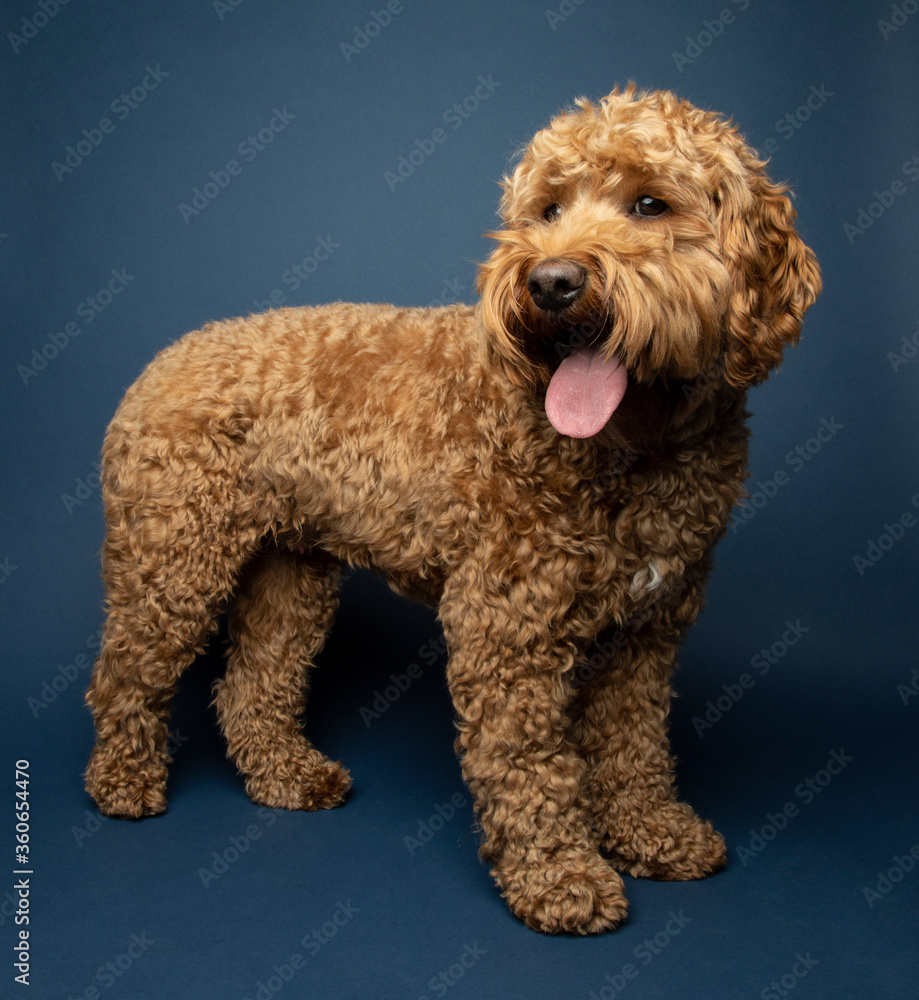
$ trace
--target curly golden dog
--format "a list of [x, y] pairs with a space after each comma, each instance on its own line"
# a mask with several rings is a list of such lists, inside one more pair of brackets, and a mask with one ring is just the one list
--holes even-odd
[[378, 570], [396, 590], [437, 607], [449, 649], [447, 679], [455, 708], [459, 755], [482, 828], [482, 853], [514, 914], [540, 931], [588, 933], [614, 928], [627, 913], [620, 871], [660, 879], [699, 879], [725, 864], [724, 839], [676, 797], [667, 730], [671, 675], [681, 637], [700, 611], [711, 552], [744, 488], [747, 447], [745, 394], [775, 367], [821, 287], [816, 258], [796, 234], [791, 203], [731, 124], [666, 92], [639, 92], [632, 85], [595, 103], [582, 99], [535, 136], [504, 185], [496, 247], [479, 272], [480, 303], [432, 309], [347, 304], [285, 309], [209, 325], [163, 350], [128, 392], [108, 430], [103, 453], [107, 622], [89, 693], [97, 731], [86, 786], [105, 815], [143, 817], [164, 811], [170, 702], [179, 676], [206, 644], [222, 609], [228, 609], [231, 644], [225, 678], [216, 685], [216, 707], [230, 753], [252, 799], [267, 806], [311, 810], [339, 805], [350, 787], [349, 773], [312, 746], [301, 730], [308, 674], [332, 621], [341, 564]]

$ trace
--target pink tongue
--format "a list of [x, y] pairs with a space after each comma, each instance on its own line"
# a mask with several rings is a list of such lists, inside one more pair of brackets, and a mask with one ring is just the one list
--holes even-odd
[[576, 438], [590, 437], [602, 430], [623, 398], [627, 385], [627, 372], [617, 357], [607, 359], [594, 347], [589, 346], [573, 352], [565, 358], [552, 377], [546, 393], [545, 408], [550, 423], [561, 434]]

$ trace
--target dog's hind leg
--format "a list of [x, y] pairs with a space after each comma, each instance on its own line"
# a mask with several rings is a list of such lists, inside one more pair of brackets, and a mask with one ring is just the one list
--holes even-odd
[[213, 512], [206, 515], [203, 504], [155, 502], [127, 504], [110, 497], [107, 506], [109, 530], [103, 553], [108, 610], [101, 649], [86, 698], [93, 711], [97, 739], [86, 774], [86, 788], [105, 815], [138, 818], [164, 812], [168, 753], [168, 727], [172, 698], [179, 675], [205, 647], [208, 638], [215, 631], [221, 606], [234, 586], [240, 566], [258, 542], [254, 531], [229, 533]]
[[312, 810], [340, 805], [352, 783], [346, 769], [339, 763], [330, 761], [308, 742], [300, 729], [300, 718], [304, 710], [308, 670], [324, 642], [337, 605], [339, 563], [322, 556], [268, 548], [244, 568], [239, 590], [230, 612], [231, 649], [225, 678], [215, 684], [217, 711], [230, 756], [244, 777], [247, 793], [255, 802], [272, 807]]

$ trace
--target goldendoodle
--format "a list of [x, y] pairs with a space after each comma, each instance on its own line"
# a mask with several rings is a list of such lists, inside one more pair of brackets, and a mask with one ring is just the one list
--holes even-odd
[[215, 700], [230, 754], [256, 803], [312, 810], [341, 804], [351, 783], [347, 770], [314, 748], [300, 729], [308, 674], [332, 621], [342, 563], [384, 573], [393, 589], [436, 606], [449, 648], [447, 678], [456, 713], [457, 746], [482, 830], [482, 852], [514, 914], [540, 931], [590, 933], [615, 927], [627, 913], [620, 871], [662, 879], [698, 879], [725, 864], [723, 838], [676, 797], [667, 729], [671, 674], [682, 635], [700, 611], [711, 552], [744, 488], [747, 448], [745, 393], [775, 367], [821, 287], [816, 258], [797, 236], [790, 202], [731, 124], [666, 92], [640, 92], [632, 85], [595, 103], [582, 99], [533, 138], [504, 187], [496, 247], [479, 272], [479, 304], [428, 309], [346, 304], [285, 309], [209, 325], [163, 350], [128, 391], [106, 435], [102, 478], [107, 530], [103, 556], [108, 616], [89, 694], [97, 731], [86, 786], [106, 815], [140, 817], [164, 811], [170, 705], [177, 680], [212, 635], [220, 611], [228, 609], [232, 649]]

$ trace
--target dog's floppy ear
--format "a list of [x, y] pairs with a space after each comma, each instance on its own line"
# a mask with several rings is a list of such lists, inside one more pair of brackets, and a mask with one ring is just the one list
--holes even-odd
[[796, 216], [784, 187], [772, 183], [763, 173], [763, 164], [747, 149], [742, 149], [740, 171], [730, 171], [716, 196], [721, 217], [724, 260], [730, 272], [733, 286], [726, 318], [723, 369], [728, 382], [738, 388], [759, 384], [779, 362], [785, 346], [797, 342], [804, 312], [812, 305], [821, 289], [821, 279], [816, 257], [797, 235], [794, 224]]

